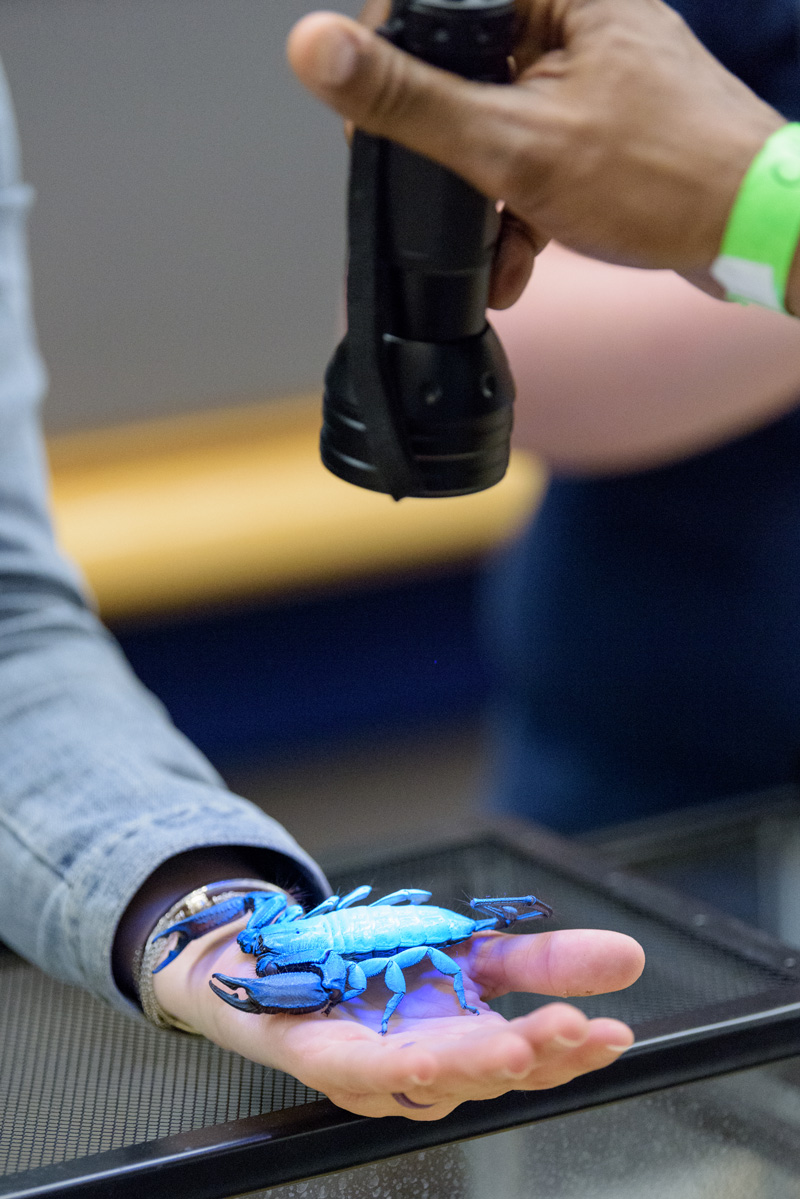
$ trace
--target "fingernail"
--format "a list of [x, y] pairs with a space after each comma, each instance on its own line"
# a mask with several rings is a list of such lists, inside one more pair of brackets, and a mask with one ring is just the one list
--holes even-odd
[[358, 46], [350, 34], [343, 30], [330, 30], [317, 48], [315, 66], [316, 83], [323, 87], [334, 88], [343, 86], [351, 77], [355, 71], [358, 55]]
[[529, 1066], [521, 1070], [514, 1071], [510, 1069], [505, 1069], [499, 1072], [499, 1077], [502, 1078], [512, 1080], [518, 1080], [527, 1076], [533, 1067]]
[[417, 1075], [412, 1075], [408, 1077], [410, 1083], [418, 1086], [427, 1086], [431, 1084], [431, 1079], [426, 1079], [421, 1077]]
[[392, 1095], [396, 1102], [402, 1106], [414, 1109], [425, 1109], [434, 1106], [434, 1104], [423, 1104], [412, 1101], [405, 1093], [401, 1092]]
[[585, 1043], [588, 1033], [574, 1038], [569, 1038], [559, 1035], [553, 1036], [550, 1040], [549, 1044], [553, 1047], [567, 1049], [574, 1049], [579, 1047]]
[[621, 1053], [631, 1048], [631, 1043], [622, 1045], [620, 1044], [606, 1044], [605, 1048], [610, 1052]]

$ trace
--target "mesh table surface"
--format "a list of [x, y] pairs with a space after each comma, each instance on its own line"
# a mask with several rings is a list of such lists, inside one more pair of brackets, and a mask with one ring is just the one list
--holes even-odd
[[52, 980], [9, 953], [0, 958], [0, 1047], [0, 1174], [8, 1174], [300, 1104], [319, 1098], [291, 1077], [264, 1068], [197, 1037], [160, 1031], [115, 1013], [77, 989]]
[[[49, 978], [7, 951], [0, 954], [0, 1175], [12, 1175], [251, 1116], [294, 1108], [320, 1098], [295, 1080], [228, 1053], [199, 1038], [157, 1030], [114, 1013], [80, 991]], [[717, 944], [707, 929], [676, 920], [674, 899], [670, 913], [662, 916], [638, 895], [625, 898], [625, 877], [612, 893], [599, 869], [595, 878], [570, 870], [568, 848], [553, 856], [554, 839], [545, 837], [541, 853], [495, 839], [434, 849], [333, 876], [340, 892], [368, 881], [379, 894], [409, 886], [431, 889], [434, 901], [459, 909], [470, 896], [537, 894], [553, 905], [557, 915], [546, 927], [604, 927], [628, 933], [640, 940], [648, 956], [648, 968], [635, 986], [614, 995], [574, 1000], [588, 1014], [615, 1015], [636, 1027], [667, 1019], [690, 1022], [698, 1009], [771, 993], [797, 993], [798, 976], [791, 958], [785, 968], [779, 946], [754, 943], [737, 950], [735, 937]], [[550, 999], [511, 995], [497, 1004], [509, 1017]]]

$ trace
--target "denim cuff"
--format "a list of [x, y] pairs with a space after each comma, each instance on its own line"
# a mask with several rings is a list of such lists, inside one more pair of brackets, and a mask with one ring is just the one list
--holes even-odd
[[157, 810], [118, 825], [84, 854], [72, 872], [50, 891], [40, 923], [37, 957], [47, 970], [81, 986], [119, 1011], [141, 1018], [139, 1007], [119, 992], [111, 970], [112, 949], [117, 926], [131, 899], [150, 875], [166, 860], [192, 849], [235, 846], [281, 855], [278, 882], [300, 883], [315, 902], [329, 893], [329, 886], [319, 867], [278, 823], [238, 796], [211, 788], [188, 788], [194, 795], [164, 797]]

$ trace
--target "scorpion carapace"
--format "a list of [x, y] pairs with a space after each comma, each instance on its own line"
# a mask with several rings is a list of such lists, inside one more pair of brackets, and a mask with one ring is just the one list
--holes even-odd
[[381, 1033], [386, 1033], [389, 1020], [406, 993], [403, 971], [427, 958], [436, 969], [452, 978], [455, 993], [463, 1009], [478, 1012], [466, 1000], [460, 967], [443, 951], [484, 930], [506, 929], [518, 921], [552, 916], [552, 908], [534, 896], [471, 899], [469, 907], [483, 918], [476, 918], [429, 904], [430, 891], [411, 889], [398, 890], [367, 905], [359, 903], [370, 895], [372, 887], [362, 885], [343, 897], [333, 894], [308, 913], [279, 893], [259, 892], [233, 897], [175, 924], [159, 936], [177, 935], [177, 942], [156, 972], [171, 962], [189, 942], [250, 912], [250, 920], [237, 939], [242, 951], [256, 956], [256, 978], [238, 978], [215, 973], [209, 985], [225, 1002], [243, 1011], [255, 1013], [304, 1013], [326, 1011], [363, 993], [371, 977], [382, 975], [391, 995], [383, 1014]]

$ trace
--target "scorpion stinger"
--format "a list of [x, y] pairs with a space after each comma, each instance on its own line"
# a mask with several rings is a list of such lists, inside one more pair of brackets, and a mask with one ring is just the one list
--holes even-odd
[[481, 899], [475, 898], [470, 901], [470, 907], [474, 910], [490, 913], [493, 918], [482, 923], [485, 928], [507, 928], [519, 921], [531, 919], [552, 917], [554, 911], [550, 906], [533, 895], [518, 897], [489, 897]]

